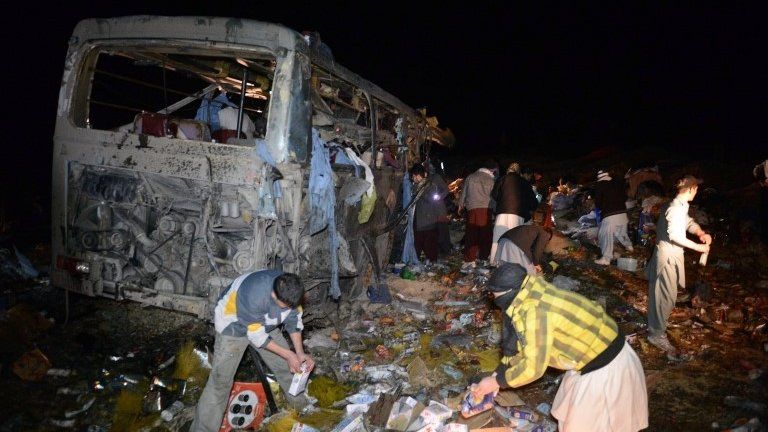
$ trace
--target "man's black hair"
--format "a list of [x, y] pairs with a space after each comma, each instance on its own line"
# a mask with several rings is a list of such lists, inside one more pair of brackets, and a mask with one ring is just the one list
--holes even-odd
[[426, 177], [426, 171], [424, 167], [420, 164], [414, 164], [411, 169], [410, 172], [411, 175], [419, 175], [423, 177]]
[[765, 169], [761, 166], [764, 164], [759, 164], [761, 165], [756, 166], [753, 172], [758, 183], [762, 183], [763, 182], [768, 178], [766, 178]]
[[285, 273], [274, 279], [273, 289], [278, 300], [293, 308], [297, 307], [301, 302], [304, 292], [304, 286], [300, 279], [296, 274], [290, 273]]
[[483, 164], [483, 168], [490, 170], [498, 169], [499, 167], [498, 163], [495, 160], [491, 159], [487, 159]]

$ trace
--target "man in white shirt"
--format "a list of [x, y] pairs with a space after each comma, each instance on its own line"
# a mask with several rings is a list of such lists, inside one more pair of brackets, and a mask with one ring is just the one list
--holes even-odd
[[[676, 349], [669, 341], [666, 335], [667, 321], [676, 301], [678, 285], [685, 288], [684, 247], [703, 253], [708, 253], [712, 239], [688, 214], [689, 204], [696, 195], [701, 180], [689, 175], [677, 181], [677, 195], [662, 212], [657, 225], [657, 245], [646, 269], [649, 283], [648, 318], [649, 342], [666, 352], [668, 359], [678, 359], [679, 355]], [[686, 231], [698, 237], [700, 244], [687, 238]]]

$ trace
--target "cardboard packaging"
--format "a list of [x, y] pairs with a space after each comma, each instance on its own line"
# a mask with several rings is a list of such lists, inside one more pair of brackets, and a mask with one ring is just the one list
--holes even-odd
[[305, 391], [310, 373], [311, 372], [306, 371], [304, 363], [302, 365], [302, 372], [294, 374], [288, 393], [293, 396], [296, 396], [301, 393]]
[[233, 430], [253, 430], [258, 429], [263, 419], [266, 403], [266, 396], [261, 383], [253, 383], [235, 382], [232, 388], [226, 412], [219, 430], [221, 432], [229, 432]]

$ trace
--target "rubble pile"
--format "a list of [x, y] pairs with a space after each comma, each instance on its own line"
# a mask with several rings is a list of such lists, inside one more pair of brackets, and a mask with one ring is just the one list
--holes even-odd
[[[360, 313], [338, 332], [328, 329], [314, 332], [305, 344], [318, 361], [308, 392], [322, 410], [335, 410], [343, 418], [332, 430], [343, 431], [382, 430], [457, 431], [481, 430], [485, 427], [511, 427], [516, 424], [516, 430], [557, 430], [545, 406], [527, 405], [514, 391], [504, 391], [481, 412], [462, 411], [469, 383], [492, 372], [499, 362], [501, 332], [499, 311], [491, 308], [481, 290], [490, 270], [484, 266], [466, 274], [455, 271], [460, 262], [442, 261], [427, 265], [393, 266], [387, 281], [393, 299], [391, 303], [360, 305]], [[293, 417], [292, 430], [310, 430], [319, 426], [312, 421], [316, 409], [312, 407]], [[286, 423], [285, 416], [267, 420], [268, 431], [272, 422]]]

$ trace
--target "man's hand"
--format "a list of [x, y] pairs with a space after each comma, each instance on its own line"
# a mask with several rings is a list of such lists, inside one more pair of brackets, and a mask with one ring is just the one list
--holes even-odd
[[536, 271], [538, 274], [542, 273], [543, 269], [542, 271], [542, 266], [540, 265], [535, 265], [534, 267]]
[[494, 375], [492, 375], [484, 378], [478, 383], [471, 386], [470, 390], [476, 399], [480, 399], [489, 393], [497, 393], [500, 387]]
[[312, 371], [315, 365], [315, 363], [313, 359], [308, 355], [304, 353], [298, 354], [298, 356], [299, 362], [306, 366], [305, 371], [308, 372]]
[[709, 244], [702, 244], [698, 245], [698, 252], [705, 253], [709, 253], [710, 249], [710, 248]]
[[288, 365], [291, 373], [301, 373], [301, 362], [298, 355], [292, 352], [285, 358]]
[[707, 245], [709, 245], [712, 243], [712, 239], [711, 235], [710, 235], [705, 232], [701, 232], [698, 237], [701, 242]]

